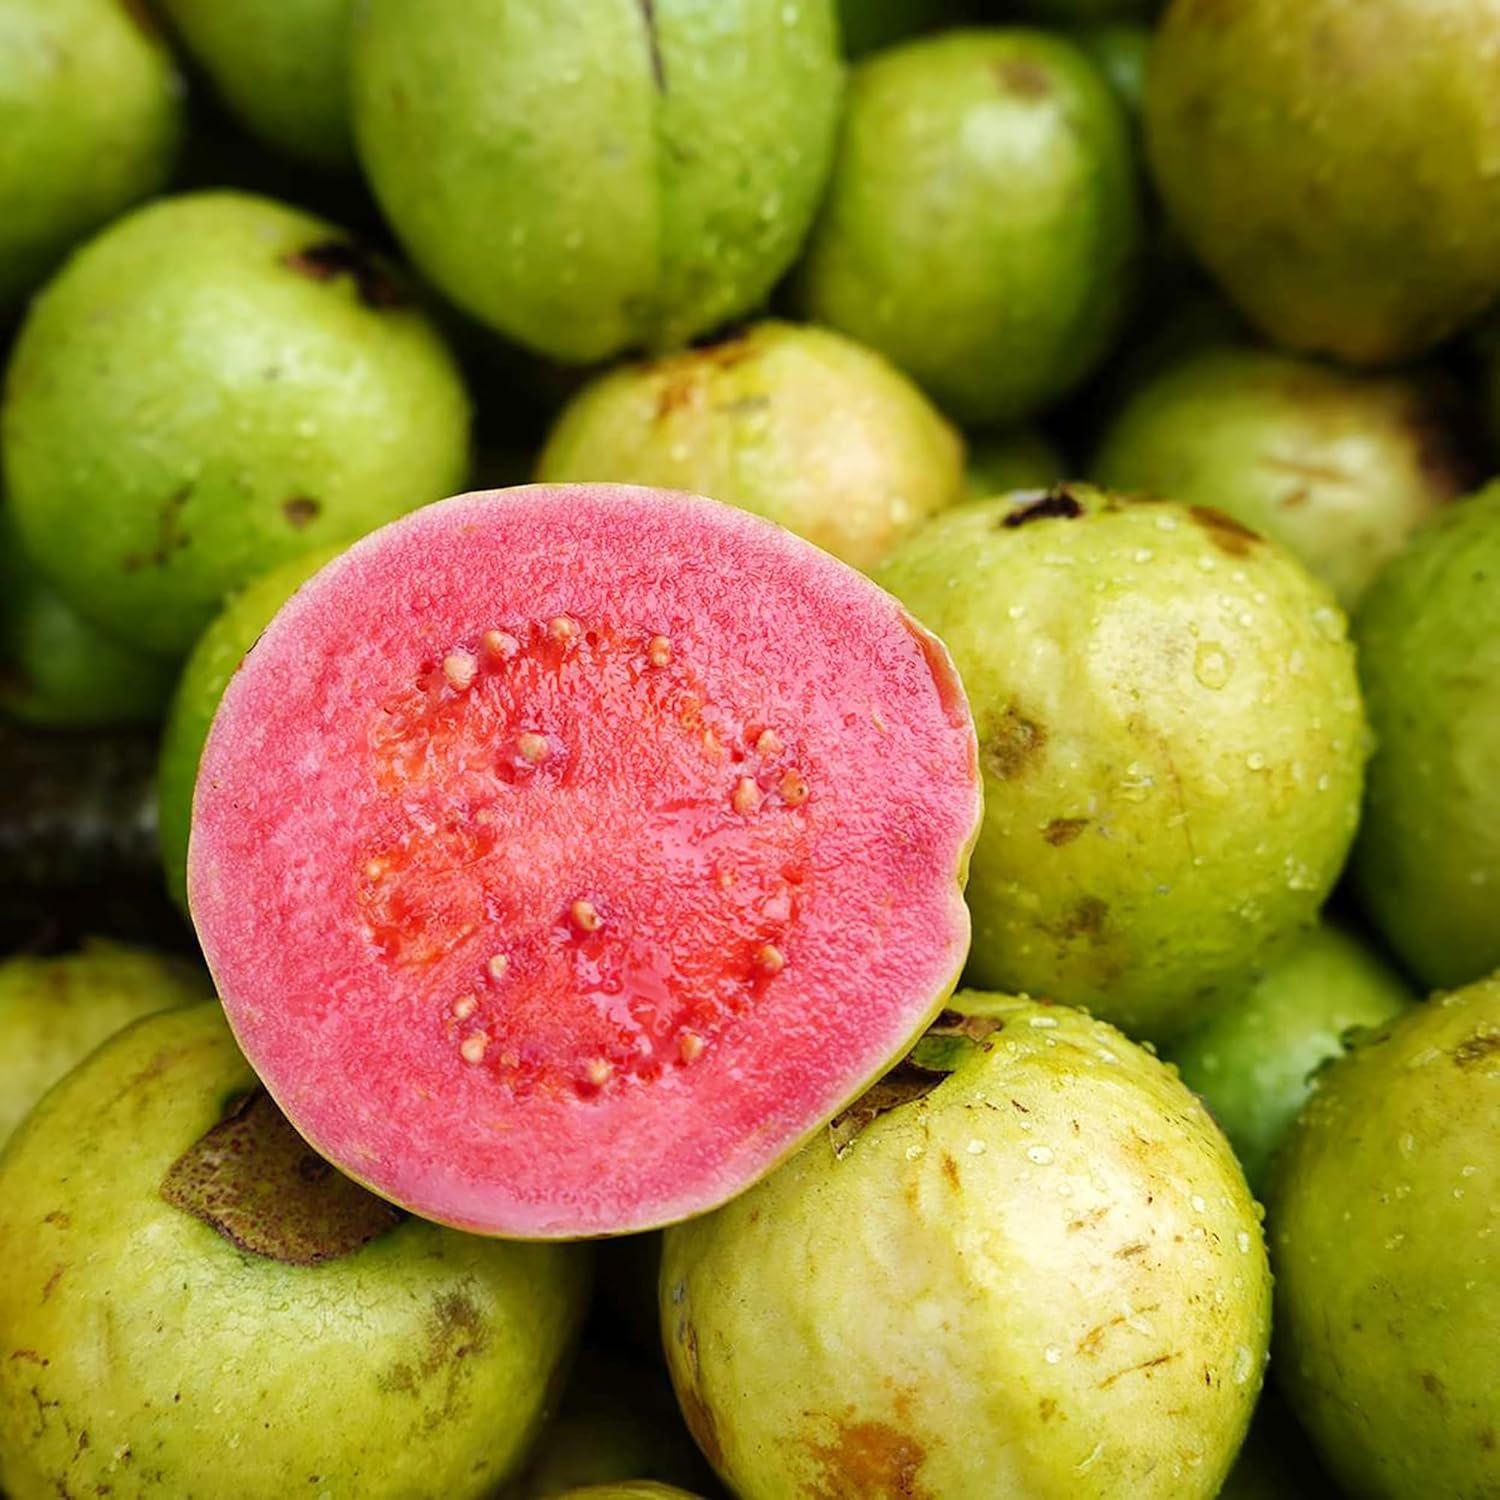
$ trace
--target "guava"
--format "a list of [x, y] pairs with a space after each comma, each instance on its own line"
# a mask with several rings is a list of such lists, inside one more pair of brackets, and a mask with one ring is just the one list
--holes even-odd
[[1058, 399], [1080, 381], [1108, 351], [1128, 307], [1140, 238], [1140, 209], [1129, 118], [1112, 90], [1086, 56], [1065, 39], [1029, 30], [959, 31], [906, 43], [865, 61], [854, 70], [831, 185], [809, 245], [800, 281], [809, 315], [886, 354], [958, 418], [978, 424], [1013, 423]]
[[958, 508], [937, 518], [891, 556], [876, 574], [951, 650], [977, 718], [986, 810], [968, 891], [975, 927], [969, 979], [1082, 1006], [1134, 1033], [1161, 1041], [1196, 1024], [1237, 993], [1298, 929], [1311, 923], [1339, 873], [1356, 826], [1366, 745], [1353, 653], [1334, 599], [1287, 553], [1216, 510], [1123, 499], [1085, 486], [1069, 485]]
[[480, 321], [539, 352], [567, 362], [594, 362], [633, 348], [669, 349], [757, 308], [796, 256], [824, 187], [841, 100], [842, 75], [834, 0], [577, 0], [565, 6], [549, 0], [372, 0], [356, 16], [352, 87], [356, 148], [374, 191], [412, 260], [446, 295]]
[[669, 1368], [687, 1421], [721, 1476], [741, 1500], [782, 1500], [786, 1497], [1005, 1496], [1068, 1500], [1214, 1497], [1245, 1433], [1262, 1379], [1269, 1331], [1270, 1283], [1258, 1215], [1229, 1147], [1202, 1106], [1166, 1066], [1108, 1025], [1061, 1006], [964, 994], [912, 1055], [773, 1176], [713, 1214], [667, 1230], [660, 1288], [661, 1321]]
[[700, 498], [621, 486], [534, 487], [464, 496], [422, 510], [362, 540], [306, 583], [279, 612], [226, 688], [200, 763], [187, 862], [190, 911], [233, 1028], [266, 1086], [317, 1150], [386, 1197], [444, 1224], [521, 1238], [614, 1234], [649, 1228], [714, 1206], [762, 1175], [900, 1054], [952, 990], [969, 942], [962, 890], [981, 797], [972, 719], [947, 653], [893, 599], [828, 554], [752, 515]]
[[253, 132], [274, 147], [324, 168], [353, 166], [348, 73], [353, 0], [198, 0], [160, 0], [161, 6], [192, 57], [204, 69], [231, 110]]
[[583, 1310], [589, 1272], [584, 1248], [488, 1242], [405, 1217], [316, 1158], [272, 1103], [235, 1047], [218, 1005], [209, 1002], [148, 1018], [116, 1036], [59, 1084], [36, 1108], [0, 1160], [0, 1349], [0, 1482], [13, 1500], [91, 1493], [234, 1494], [247, 1500], [279, 1500], [296, 1493], [383, 1497], [484, 1496], [515, 1469], [544, 1413]]
[[228, 191], [160, 200], [118, 221], [74, 256], [33, 305], [12, 357], [0, 426], [5, 477], [15, 523], [33, 563], [84, 617], [130, 644], [166, 654], [184, 653], [233, 588], [286, 558], [355, 536], [461, 485], [468, 465], [468, 402], [458, 371], [435, 329], [380, 262], [330, 224], [269, 200]]
[[1369, 766], [1368, 795], [1352, 868], [1366, 908], [1403, 963], [1427, 986], [1455, 986], [1483, 977], [1500, 965], [1500, 925], [1495, 922], [1495, 889], [1500, 886], [1500, 601], [1493, 583], [1500, 568], [1500, 482], [1444, 511], [1425, 527], [1370, 588], [1356, 621], [1361, 679], [1377, 748]]
[[880, 356], [828, 330], [767, 322], [713, 344], [603, 375], [572, 400], [556, 424], [537, 465], [537, 478], [543, 482], [606, 481], [659, 486], [707, 495], [775, 520], [855, 567], [869, 568], [932, 514], [961, 497], [964, 447], [960, 436], [912, 383]]
[[1324, 0], [1173, 0], [1159, 27], [1149, 69], [1145, 117], [1147, 143], [1156, 184], [1180, 232], [1245, 313], [1276, 343], [1362, 365], [1397, 362], [1421, 353], [1476, 317], [1500, 294], [1500, 128], [1493, 43], [1500, 26], [1500, 0], [1387, 0], [1375, 5]]
[[1403, 980], [1365, 945], [1340, 927], [1327, 922], [1308, 930], [1240, 997], [1172, 1047], [1168, 1055], [1187, 1084], [1203, 1097], [1234, 1147], [1252, 1189], [1260, 1192], [1275, 1151], [1311, 1090], [1315, 1073], [1366, 1030], [1379, 1027], [1417, 999]]
[[1138, 125], [1142, 114], [1147, 64], [1153, 37], [1152, 28], [1137, 21], [1125, 20], [1086, 19], [1069, 29], [1066, 33], [1095, 63], [1127, 109], [1133, 125]]
[[917, 33], [936, 30], [962, 20], [975, 8], [964, 0], [839, 0], [840, 25], [845, 53], [852, 57], [883, 48]]
[[180, 675], [162, 736], [157, 784], [158, 840], [169, 893], [183, 910], [187, 910], [186, 873], [193, 794], [201, 751], [225, 687], [278, 610], [298, 587], [343, 549], [338, 546], [314, 550], [288, 560], [239, 589], [197, 641]]
[[1068, 466], [1055, 447], [1034, 428], [1022, 427], [976, 437], [969, 443], [964, 496], [970, 500], [987, 499], [1014, 491], [1042, 489], [1064, 481]]
[[91, 940], [75, 953], [54, 957], [12, 956], [0, 961], [0, 1148], [39, 1098], [90, 1051], [127, 1024], [153, 1012], [212, 997], [212, 987], [201, 967], [181, 958], [103, 940]]
[[567, 1491], [562, 1500], [698, 1500], [695, 1496], [686, 1491], [670, 1486], [647, 1481], [603, 1484]]
[[1093, 469], [1100, 483], [1117, 489], [1145, 491], [1185, 503], [1210, 505], [1285, 544], [1351, 608], [1383, 564], [1403, 549], [1412, 531], [1441, 505], [1467, 491], [1475, 472], [1455, 424], [1455, 402], [1445, 383], [1411, 374], [1381, 376], [1353, 374], [1291, 355], [1250, 347], [1216, 347], [1190, 354], [1135, 390], [1105, 432]]
[[1493, 1242], [1500, 1225], [1500, 1160], [1494, 1148], [1494, 1126], [1500, 1106], [1500, 981], [1490, 979], [1410, 1009], [1324, 1072], [1276, 1162], [1269, 1197], [1269, 1221], [1277, 1282], [1276, 1377], [1335, 1478], [1352, 1493], [1416, 1500], [1434, 1496], [1483, 1496], [1500, 1492], [1500, 1268]]
[[183, 93], [172, 60], [143, 5], [131, 0], [0, 0], [0, 321], [47, 275], [72, 246], [136, 201], [162, 189], [170, 175], [183, 129]]

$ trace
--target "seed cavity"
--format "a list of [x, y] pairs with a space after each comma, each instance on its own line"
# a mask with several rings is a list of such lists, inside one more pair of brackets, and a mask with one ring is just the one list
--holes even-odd
[[464, 1061], [471, 1064], [478, 1064], [483, 1060], [488, 1046], [489, 1037], [484, 1032], [476, 1032], [464, 1038], [460, 1046], [460, 1054]]
[[742, 777], [737, 781], [731, 797], [732, 805], [736, 813], [743, 815], [749, 815], [758, 809], [762, 800], [762, 794], [756, 782], [751, 777]]
[[442, 664], [443, 674], [449, 685], [456, 691], [466, 691], [474, 682], [478, 669], [478, 661], [474, 655], [466, 651], [454, 651], [445, 657]]
[[660, 668], [669, 665], [673, 657], [673, 650], [671, 642], [666, 636], [658, 634], [653, 636], [648, 642], [646, 653], [648, 661], [654, 666]]
[[572, 924], [581, 932], [590, 933], [597, 931], [602, 927], [604, 919], [591, 902], [585, 899], [574, 900], [570, 910]]

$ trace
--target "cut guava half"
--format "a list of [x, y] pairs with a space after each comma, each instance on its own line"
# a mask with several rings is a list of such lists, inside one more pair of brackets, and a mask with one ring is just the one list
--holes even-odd
[[525, 1238], [576, 1237], [644, 1230], [704, 1211], [749, 1186], [899, 1056], [952, 992], [970, 931], [962, 891], [981, 801], [972, 718], [947, 651], [880, 588], [811, 545], [749, 514], [700, 498], [624, 486], [537, 486], [462, 496], [422, 509], [362, 540], [310, 580], [277, 615], [226, 689], [200, 763], [187, 868], [191, 914], [238, 1041], [282, 1109], [317, 1150], [378, 1193], [425, 1217], [478, 1232]]

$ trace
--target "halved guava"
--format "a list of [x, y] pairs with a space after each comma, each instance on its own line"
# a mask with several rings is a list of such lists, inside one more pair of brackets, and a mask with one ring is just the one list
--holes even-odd
[[472, 1230], [518, 1237], [565, 1237], [641, 1230], [701, 1212], [751, 1184], [885, 1068], [942, 1005], [965, 959], [969, 929], [961, 894], [981, 806], [973, 721], [947, 652], [886, 593], [816, 548], [751, 515], [699, 498], [624, 486], [540, 486], [463, 496], [423, 509], [361, 541], [308, 582], [278, 614], [226, 690], [200, 762], [188, 863], [189, 906], [238, 1040], [287, 1115], [318, 1150], [375, 1190], [427, 1217]]

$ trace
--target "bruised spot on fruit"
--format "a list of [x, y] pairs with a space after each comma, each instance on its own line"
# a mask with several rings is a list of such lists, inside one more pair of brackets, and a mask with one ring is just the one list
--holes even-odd
[[1043, 491], [1027, 492], [1017, 498], [1017, 504], [1000, 519], [999, 526], [1003, 529], [1015, 529], [1034, 522], [1049, 519], [1075, 519], [1084, 515], [1084, 507], [1068, 486], [1062, 485]]
[[1069, 844], [1081, 836], [1092, 820], [1085, 817], [1052, 819], [1046, 826], [1043, 832], [1043, 836], [1046, 842], [1054, 847], [1060, 847]]
[[1029, 718], [1012, 702], [998, 717], [987, 724], [980, 736], [980, 757], [983, 768], [996, 779], [1004, 781], [1015, 779], [1025, 773], [1045, 748], [1048, 736], [1045, 726]]
[[841, 1159], [847, 1154], [860, 1134], [880, 1116], [922, 1099], [945, 1081], [942, 1073], [914, 1068], [903, 1062], [875, 1084], [830, 1122], [828, 1129], [835, 1156]]
[[160, 1186], [163, 1200], [205, 1222], [239, 1249], [291, 1265], [314, 1266], [353, 1253], [403, 1221], [404, 1213], [321, 1162], [299, 1136], [264, 1089], [259, 1086], [235, 1102], [223, 1118], [173, 1164]]
[[941, 1168], [944, 1178], [955, 1191], [959, 1189], [960, 1183], [958, 1168], [955, 1160], [948, 1152], [943, 1152], [941, 1156]]
[[1058, 1404], [1054, 1398], [1044, 1397], [1039, 1401], [1038, 1410], [1039, 1419], [1045, 1424], [1057, 1414]]
[[821, 1471], [819, 1482], [805, 1493], [821, 1500], [933, 1500], [933, 1492], [920, 1483], [920, 1473], [927, 1451], [914, 1438], [885, 1423], [872, 1421], [855, 1423], [834, 1421], [836, 1435], [832, 1441], [808, 1440], [806, 1447]]
[[1497, 1439], [1493, 1427], [1485, 1427], [1478, 1435], [1478, 1445], [1484, 1452], [1494, 1452], [1497, 1446]]
[[1106, 927], [1109, 910], [1108, 903], [1095, 896], [1085, 896], [1076, 901], [1062, 921], [1045, 925], [1045, 929], [1064, 941], [1080, 938], [1095, 941], [1100, 938]]
[[1003, 91], [1018, 98], [1037, 99], [1048, 97], [1053, 91], [1052, 81], [1045, 69], [1035, 63], [1021, 59], [1006, 59], [995, 64], [993, 72]]
[[1188, 508], [1189, 517], [1207, 533], [1212, 544], [1227, 555], [1234, 557], [1246, 557], [1262, 540], [1259, 534], [1219, 510], [1205, 506], [1192, 506]]
[[1446, 1388], [1444, 1383], [1435, 1372], [1429, 1370], [1420, 1372], [1420, 1382], [1423, 1390], [1436, 1401], [1442, 1402], [1446, 1396]]
[[685, 1319], [678, 1322], [677, 1337], [687, 1367], [677, 1386], [677, 1394], [684, 1421], [701, 1452], [716, 1469], [722, 1468], [723, 1446], [714, 1416], [704, 1400], [699, 1386], [700, 1372], [696, 1328]]
[[303, 531], [321, 514], [321, 505], [318, 500], [307, 496], [295, 496], [284, 501], [281, 507], [282, 513], [287, 522], [294, 530]]
[[148, 552], [128, 554], [123, 561], [123, 568], [128, 574], [149, 566], [165, 567], [175, 555], [189, 545], [190, 538], [182, 529], [182, 515], [193, 491], [193, 485], [189, 483], [184, 485], [167, 497], [157, 509], [157, 538], [154, 546]]
[[1470, 1068], [1492, 1059], [1500, 1050], [1500, 1032], [1480, 1031], [1456, 1045], [1451, 1053], [1454, 1063], [1462, 1068]]
[[407, 300], [399, 285], [367, 247], [349, 240], [327, 240], [287, 254], [282, 263], [293, 271], [320, 282], [329, 282], [344, 274], [352, 277], [360, 300], [371, 309], [390, 309], [401, 305]]
[[654, 83], [659, 92], [666, 92], [667, 86], [665, 62], [661, 47], [655, 12], [655, 0], [637, 0], [645, 27]]
[[1152, 1378], [1154, 1370], [1179, 1358], [1178, 1352], [1167, 1352], [1147, 1359], [1107, 1376], [1097, 1383], [1097, 1388], [1102, 1390], [1110, 1388], [1121, 1379], [1133, 1374], [1140, 1374], [1148, 1380]]

